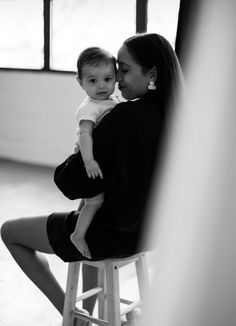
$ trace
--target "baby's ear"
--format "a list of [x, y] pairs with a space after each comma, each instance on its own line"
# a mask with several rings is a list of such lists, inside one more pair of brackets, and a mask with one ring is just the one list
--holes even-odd
[[82, 88], [82, 81], [77, 74], [76, 79], [77, 81]]

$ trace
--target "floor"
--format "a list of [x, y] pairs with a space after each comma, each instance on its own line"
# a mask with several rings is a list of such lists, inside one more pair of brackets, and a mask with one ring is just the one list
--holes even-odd
[[[53, 179], [53, 174], [54, 170], [51, 168], [31, 165], [5, 160], [0, 160], [0, 226], [8, 219], [22, 217], [41, 215], [47, 215], [54, 211], [64, 211], [76, 209], [80, 201], [70, 201], [61, 194], [54, 184]], [[11, 257], [1, 240], [0, 242], [0, 326], [59, 326], [61, 322], [61, 317], [57, 311], [48, 300], [23, 273]], [[126, 298], [132, 300], [137, 298], [138, 293], [135, 275], [133, 265], [121, 271], [121, 295]], [[65, 288], [67, 265], [57, 257], [53, 255], [47, 255], [51, 268], [60, 283]]]

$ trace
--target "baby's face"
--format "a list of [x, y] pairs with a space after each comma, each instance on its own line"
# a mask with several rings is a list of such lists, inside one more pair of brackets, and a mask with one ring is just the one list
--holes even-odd
[[81, 86], [85, 91], [92, 99], [99, 100], [105, 100], [109, 99], [109, 97], [114, 91], [116, 80], [116, 75], [114, 67], [112, 63], [107, 64], [102, 64], [98, 66], [86, 65], [82, 68], [82, 79], [79, 80]]

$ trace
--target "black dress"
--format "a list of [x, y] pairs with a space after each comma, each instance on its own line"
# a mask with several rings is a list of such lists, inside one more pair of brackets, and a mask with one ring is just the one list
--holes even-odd
[[[93, 146], [94, 156], [103, 171], [104, 178], [88, 179], [82, 160], [78, 167], [81, 173], [81, 183], [77, 185], [82, 198], [93, 196], [101, 191], [105, 193], [103, 205], [96, 214], [86, 234], [86, 238], [93, 260], [115, 257], [125, 257], [147, 249], [142, 241], [143, 230], [145, 221], [145, 216], [153, 179], [161, 157], [165, 122], [164, 110], [158, 103], [156, 92], [150, 91], [143, 98], [135, 101], [130, 101], [118, 104], [110, 113], [106, 115], [95, 129], [93, 135]], [[49, 216], [47, 226], [48, 237], [51, 245], [58, 256], [65, 261], [76, 261], [84, 258], [70, 241], [70, 235], [74, 230], [77, 219], [77, 213], [73, 211], [68, 213], [54, 213]]]

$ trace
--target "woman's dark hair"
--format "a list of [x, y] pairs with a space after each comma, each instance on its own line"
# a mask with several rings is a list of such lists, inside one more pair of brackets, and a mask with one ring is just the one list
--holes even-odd
[[81, 80], [82, 76], [82, 68], [86, 65], [99, 66], [103, 64], [107, 64], [112, 63], [114, 66], [115, 72], [116, 70], [116, 61], [115, 57], [106, 50], [98, 47], [89, 47], [82, 51], [78, 58], [77, 62], [77, 66], [78, 76]]
[[168, 41], [162, 36], [158, 34], [151, 33], [149, 34], [138, 34], [127, 39], [124, 43], [130, 53], [137, 64], [141, 66], [144, 73], [151, 68], [156, 67], [157, 72], [156, 89], [160, 102], [166, 107], [173, 99], [174, 94], [179, 88], [182, 81], [182, 73], [180, 67], [179, 62], [175, 53], [172, 47]]

